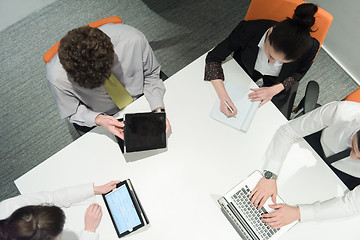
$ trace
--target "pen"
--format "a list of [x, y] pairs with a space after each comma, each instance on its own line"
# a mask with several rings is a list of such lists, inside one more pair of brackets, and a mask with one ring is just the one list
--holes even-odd
[[231, 113], [235, 113], [234, 112], [233, 110], [227, 102], [227, 101], [224, 100], [224, 102], [227, 107], [231, 112]]

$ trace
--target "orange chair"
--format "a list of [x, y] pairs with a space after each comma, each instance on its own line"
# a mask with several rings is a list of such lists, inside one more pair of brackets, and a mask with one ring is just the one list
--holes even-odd
[[[107, 18], [101, 19], [97, 21], [90, 23], [88, 26], [92, 27], [97, 28], [103, 25], [110, 23], [122, 23], [122, 21], [120, 17], [116, 16], [112, 16]], [[43, 56], [43, 58], [45, 62], [46, 63], [50, 62], [53, 57], [57, 54], [60, 42], [61, 41], [59, 41], [48, 50]]]
[[[266, 19], [273, 20], [278, 22], [283, 20], [287, 17], [292, 17], [295, 9], [299, 5], [306, 2], [299, 0], [252, 0], [249, 7], [246, 15], [244, 20], [251, 20]], [[312, 37], [316, 38], [319, 42], [321, 46], [329, 29], [333, 19], [333, 16], [324, 10], [318, 7], [318, 11], [315, 15], [316, 20], [312, 30], [317, 30], [311, 33]]]
[[342, 100], [344, 101], [348, 101], [359, 102], [360, 104], [360, 88], [358, 88], [358, 89], [354, 91]]

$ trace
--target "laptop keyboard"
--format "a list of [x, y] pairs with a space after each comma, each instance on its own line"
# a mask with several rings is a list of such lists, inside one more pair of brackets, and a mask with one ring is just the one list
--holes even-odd
[[246, 184], [241, 190], [236, 193], [231, 197], [234, 202], [235, 202], [237, 206], [241, 211], [242, 213], [248, 220], [250, 224], [261, 237], [263, 239], [268, 239], [273, 235], [281, 229], [273, 229], [265, 224], [265, 223], [261, 221], [261, 215], [267, 212], [265, 208], [259, 209], [253, 206], [250, 202], [249, 196], [251, 191], [250, 190]]

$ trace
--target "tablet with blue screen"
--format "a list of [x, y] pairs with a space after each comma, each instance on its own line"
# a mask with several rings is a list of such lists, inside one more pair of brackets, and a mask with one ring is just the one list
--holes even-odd
[[148, 224], [149, 222], [141, 205], [137, 196], [129, 179], [128, 180], [120, 182], [115, 189], [103, 195], [104, 200], [119, 238], [128, 234]]

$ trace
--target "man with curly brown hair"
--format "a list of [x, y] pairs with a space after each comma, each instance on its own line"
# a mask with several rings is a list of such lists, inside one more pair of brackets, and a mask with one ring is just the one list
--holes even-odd
[[[46, 76], [62, 119], [67, 118], [79, 130], [85, 132], [97, 125], [104, 127], [117, 136], [123, 138], [123, 124], [111, 116], [120, 110], [105, 89], [103, 84], [112, 75], [122, 85], [134, 100], [144, 94], [150, 105], [151, 110], [164, 109], [163, 97], [165, 92], [165, 86], [159, 76], [160, 72], [160, 67], [145, 36], [138, 30], [125, 24], [109, 24], [103, 25], [99, 28], [83, 27], [71, 30], [61, 39], [58, 53], [47, 65]], [[167, 121], [167, 130], [170, 125]]]

